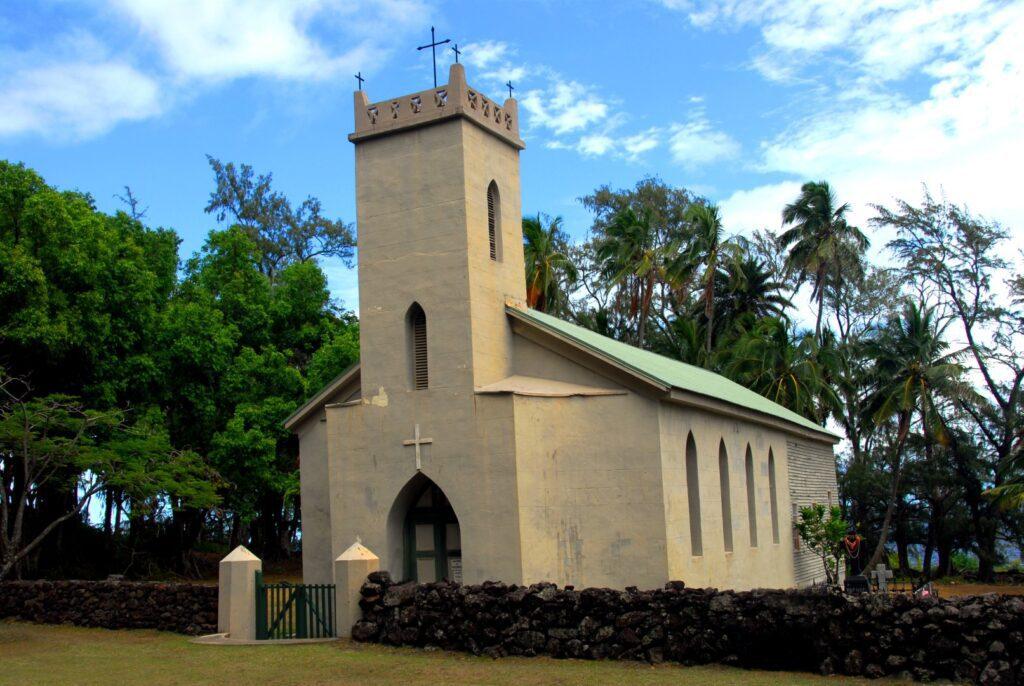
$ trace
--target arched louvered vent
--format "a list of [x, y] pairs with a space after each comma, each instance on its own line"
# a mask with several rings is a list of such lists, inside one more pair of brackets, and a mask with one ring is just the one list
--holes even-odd
[[412, 374], [413, 388], [419, 390], [428, 388], [428, 365], [426, 319], [424, 311], [418, 303], [414, 303], [410, 308], [408, 318], [410, 333], [412, 360]]
[[498, 191], [496, 183], [492, 181], [488, 187], [487, 194], [487, 217], [488, 227], [489, 255], [491, 260], [497, 260], [499, 253], [499, 243], [498, 239], [499, 233], [499, 202]]

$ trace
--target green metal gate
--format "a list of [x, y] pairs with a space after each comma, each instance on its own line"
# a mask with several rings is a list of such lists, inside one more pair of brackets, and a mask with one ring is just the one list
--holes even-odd
[[257, 640], [324, 638], [335, 637], [335, 586], [331, 584], [292, 584], [288, 582], [264, 584], [261, 571], [256, 571], [256, 636]]

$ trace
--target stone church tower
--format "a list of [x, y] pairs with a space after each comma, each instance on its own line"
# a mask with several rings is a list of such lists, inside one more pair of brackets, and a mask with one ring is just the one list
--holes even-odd
[[406, 321], [415, 302], [427, 314], [428, 397], [444, 394], [472, 395], [473, 389], [509, 376], [512, 336], [504, 311], [506, 300], [524, 301], [525, 290], [521, 227], [519, 152], [525, 146], [519, 138], [517, 103], [510, 99], [500, 106], [467, 86], [462, 64], [453, 64], [447, 87], [371, 106], [362, 90], [355, 93], [356, 131], [348, 138], [355, 143], [362, 379], [364, 388], [415, 391], [406, 348], [412, 344]]
[[300, 439], [303, 574], [307, 583], [331, 582], [331, 562], [359, 537], [396, 579], [524, 582], [549, 581], [580, 586], [657, 587], [672, 579], [720, 588], [783, 587], [809, 583], [821, 574], [820, 563], [794, 543], [791, 518], [797, 505], [835, 498], [834, 436], [816, 424], [716, 374], [615, 341], [526, 307], [520, 201], [518, 108], [513, 98], [499, 104], [468, 85], [462, 65], [454, 64], [447, 85], [375, 103], [356, 91], [354, 105], [359, 271], [361, 361], [333, 381], [284, 422]]

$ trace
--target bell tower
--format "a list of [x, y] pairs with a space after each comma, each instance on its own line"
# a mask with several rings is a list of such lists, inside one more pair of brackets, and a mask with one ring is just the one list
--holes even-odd
[[518, 134], [518, 103], [510, 98], [500, 105], [467, 85], [463, 65], [452, 64], [447, 85], [371, 104], [363, 90], [354, 93], [355, 132], [348, 136], [355, 146], [361, 365], [363, 397], [438, 391], [472, 394], [473, 389], [510, 375], [512, 335], [505, 313], [505, 302], [526, 299], [521, 227], [519, 152], [525, 147]]

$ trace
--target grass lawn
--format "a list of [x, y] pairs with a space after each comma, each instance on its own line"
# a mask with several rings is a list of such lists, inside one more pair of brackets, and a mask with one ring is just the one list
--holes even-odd
[[732, 684], [746, 686], [777, 684], [880, 684], [896, 682], [827, 678], [805, 674], [740, 670], [722, 667], [650, 666], [636, 663], [557, 660], [546, 658], [510, 658], [495, 660], [453, 653], [389, 648], [344, 642], [293, 646], [205, 646], [192, 644], [187, 637], [152, 631], [118, 631], [0, 621], [0, 684], [146, 685], [213, 684], [285, 686], [323, 684], [421, 684], [433, 686], [449, 684], [506, 684], [520, 686], [559, 684], [671, 684], [675, 686]]

